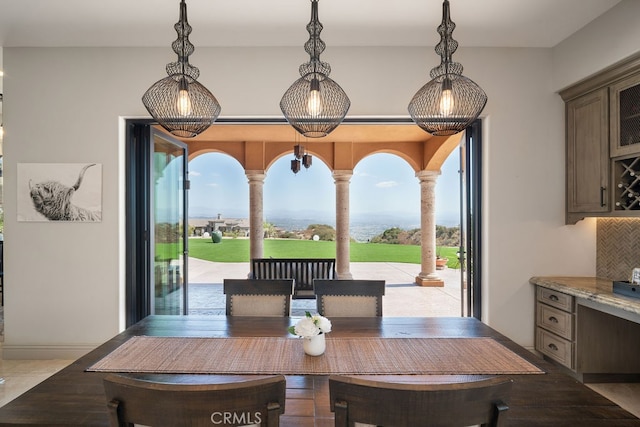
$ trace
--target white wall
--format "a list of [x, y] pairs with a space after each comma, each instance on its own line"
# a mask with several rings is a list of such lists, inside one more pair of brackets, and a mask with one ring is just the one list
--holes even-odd
[[637, 52], [640, 46], [640, 25], [638, 25], [638, 16], [640, 16], [640, 2], [636, 0], [623, 0], [616, 6], [559, 44], [553, 49], [554, 71], [554, 88], [558, 91], [603, 69]]
[[[119, 116], [147, 116], [139, 97], [154, 81], [164, 76], [164, 65], [174, 58], [169, 49], [5, 48], [5, 222], [6, 260], [5, 357], [45, 357], [83, 352], [119, 332], [122, 295], [123, 165]], [[489, 97], [485, 116], [485, 257], [485, 321], [521, 344], [533, 346], [534, 297], [528, 279], [534, 275], [593, 275], [595, 271], [595, 221], [585, 221], [573, 226], [564, 226], [564, 136], [562, 99], [554, 92], [567, 72], [563, 64], [554, 66], [558, 49], [460, 49], [453, 58], [463, 63], [466, 74], [484, 88]], [[280, 115], [278, 103], [283, 92], [297, 77], [297, 67], [307, 59], [301, 48], [197, 48], [191, 62], [202, 70], [200, 81], [216, 95], [223, 107], [223, 116]], [[406, 105], [417, 89], [428, 80], [428, 70], [440, 61], [431, 48], [338, 48], [329, 46], [323, 56], [333, 67], [332, 77], [341, 84], [352, 100], [351, 115], [406, 115]], [[16, 223], [16, 165], [22, 162], [89, 162], [103, 163], [103, 222], [96, 224]]]

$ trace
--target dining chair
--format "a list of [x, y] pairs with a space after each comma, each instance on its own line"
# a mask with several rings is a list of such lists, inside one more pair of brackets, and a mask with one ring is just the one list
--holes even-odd
[[319, 314], [328, 317], [369, 317], [382, 316], [382, 298], [385, 293], [385, 280], [355, 280], [347, 279], [325, 280], [316, 279], [314, 282], [314, 290], [316, 297], [317, 310]]
[[226, 315], [231, 316], [290, 316], [291, 296], [293, 292], [294, 279], [223, 279], [223, 290], [226, 295]]
[[397, 427], [422, 426], [457, 427], [477, 425], [492, 427], [506, 426], [507, 402], [513, 382], [509, 377], [492, 377], [470, 382], [426, 384], [410, 383], [393, 383], [352, 377], [331, 375], [329, 379], [331, 411], [335, 413], [335, 427], [372, 426], [393, 426]]
[[172, 383], [149, 381], [110, 373], [103, 381], [107, 402], [111, 427], [131, 427], [135, 425], [180, 427], [185, 426], [202, 426], [225, 425], [240, 426], [257, 425], [269, 427], [279, 427], [279, 416], [284, 413], [286, 384], [284, 376], [280, 375], [244, 381], [224, 383]]

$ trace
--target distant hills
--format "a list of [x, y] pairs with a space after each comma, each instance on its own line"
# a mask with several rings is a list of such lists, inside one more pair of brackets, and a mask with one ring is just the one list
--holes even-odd
[[[358, 241], [366, 241], [390, 228], [396, 227], [408, 230], [420, 227], [420, 214], [396, 213], [352, 213], [350, 219], [350, 235]], [[265, 213], [265, 221], [285, 230], [294, 231], [303, 230], [312, 224], [326, 224], [335, 227], [335, 214], [330, 212], [321, 212], [310, 210], [290, 211], [292, 210], [282, 210], [272, 211]], [[220, 213], [223, 218], [248, 218], [248, 211], [232, 210], [225, 212], [206, 213], [195, 208], [190, 211], [190, 218], [197, 219], [214, 219]], [[448, 227], [456, 226], [460, 224], [458, 213], [436, 215], [436, 224]]]

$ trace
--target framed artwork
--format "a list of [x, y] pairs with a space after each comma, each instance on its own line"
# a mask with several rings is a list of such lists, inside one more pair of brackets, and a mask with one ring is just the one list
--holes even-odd
[[63, 221], [100, 222], [102, 215], [102, 165], [95, 163], [18, 163], [17, 168], [17, 221]]

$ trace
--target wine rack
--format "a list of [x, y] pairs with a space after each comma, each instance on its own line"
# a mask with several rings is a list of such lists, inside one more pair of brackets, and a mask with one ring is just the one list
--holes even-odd
[[615, 211], [636, 210], [640, 210], [640, 157], [632, 157], [626, 159], [616, 160], [614, 163], [614, 169], [615, 189]]

